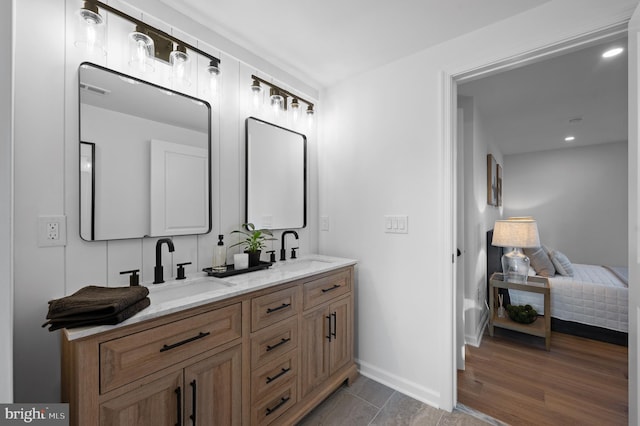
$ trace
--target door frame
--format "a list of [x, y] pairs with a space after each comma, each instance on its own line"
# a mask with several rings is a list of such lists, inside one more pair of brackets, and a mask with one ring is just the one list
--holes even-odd
[[[457, 165], [457, 85], [463, 83], [486, 77], [494, 74], [562, 55], [594, 43], [616, 38], [623, 34], [627, 34], [629, 18], [603, 28], [598, 28], [567, 40], [562, 40], [555, 44], [545, 46], [508, 57], [502, 60], [459, 72], [444, 71], [441, 73], [442, 85], [443, 117], [442, 121], [444, 172], [444, 223], [448, 238], [446, 247], [455, 259], [455, 248], [457, 243], [457, 231], [456, 227], [458, 211], [456, 200], [458, 174]], [[457, 325], [464, 313], [457, 308], [457, 300], [464, 288], [458, 288], [458, 281], [456, 271], [456, 260], [444, 272], [451, 289], [450, 307], [452, 314], [450, 329], [452, 333], [450, 359], [448, 365], [450, 373], [450, 399], [444, 398], [443, 408], [451, 411], [457, 404]], [[628, 386], [637, 385], [630, 376]]]

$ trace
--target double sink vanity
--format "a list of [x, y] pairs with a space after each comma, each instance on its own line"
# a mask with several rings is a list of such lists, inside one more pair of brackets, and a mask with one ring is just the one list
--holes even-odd
[[346, 380], [352, 381], [357, 375], [353, 354], [354, 260], [315, 255], [275, 263], [271, 268], [222, 279], [204, 276], [149, 286], [151, 306], [119, 325], [63, 330], [63, 400], [69, 402], [72, 425], [246, 425], [295, 424]]
[[[358, 375], [353, 356], [354, 260], [312, 255], [275, 263], [268, 269], [220, 278], [200, 274], [183, 280], [149, 285], [150, 306], [120, 324], [62, 330], [62, 397], [70, 406], [70, 424], [83, 426], [132, 425], [242, 425], [295, 424], [340, 385]], [[79, 123], [80, 236], [85, 242], [153, 238], [181, 235], [202, 235], [212, 231], [212, 188], [219, 184], [211, 179], [219, 174], [220, 159], [212, 160], [211, 146], [212, 122], [209, 102], [86, 61], [79, 66]], [[245, 222], [267, 229], [301, 229], [307, 225], [307, 136], [251, 116], [245, 120]], [[156, 282], [162, 282], [159, 248], [165, 240], [156, 243]], [[121, 271], [135, 275], [139, 270]], [[126, 204], [128, 209], [112, 208]]]

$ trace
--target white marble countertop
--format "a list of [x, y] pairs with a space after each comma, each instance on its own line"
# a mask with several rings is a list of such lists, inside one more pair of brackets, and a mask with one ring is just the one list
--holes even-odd
[[141, 283], [149, 288], [150, 306], [128, 319], [118, 324], [76, 328], [65, 330], [68, 340], [75, 340], [118, 328], [192, 308], [288, 282], [356, 264], [357, 260], [318, 255], [302, 255], [298, 259], [277, 262], [267, 269], [221, 278], [210, 277], [203, 273], [190, 276], [185, 280], [168, 282], [158, 285]]

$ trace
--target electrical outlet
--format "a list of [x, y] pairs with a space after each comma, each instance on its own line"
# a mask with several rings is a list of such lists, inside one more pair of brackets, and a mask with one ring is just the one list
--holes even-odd
[[320, 230], [323, 231], [329, 231], [330, 223], [329, 217], [327, 216], [321, 216], [320, 219]]
[[56, 222], [49, 222], [45, 225], [47, 226], [47, 234], [46, 238], [49, 240], [59, 240], [59, 224]]
[[40, 216], [38, 219], [38, 246], [41, 247], [66, 246], [66, 216]]

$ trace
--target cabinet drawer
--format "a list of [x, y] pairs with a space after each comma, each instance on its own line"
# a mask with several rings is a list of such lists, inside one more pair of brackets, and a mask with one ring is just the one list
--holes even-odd
[[297, 316], [278, 324], [262, 330], [254, 334], [251, 339], [251, 367], [255, 368], [271, 361], [298, 346], [298, 331]]
[[252, 379], [251, 390], [253, 403], [260, 400], [269, 394], [273, 394], [273, 390], [296, 379], [298, 371], [298, 351], [292, 350], [286, 354], [268, 363], [252, 372]]
[[267, 326], [292, 316], [299, 312], [299, 287], [296, 286], [278, 291], [262, 296], [253, 298], [251, 302], [252, 314], [251, 313], [252, 331], [256, 331]]
[[100, 344], [100, 391], [104, 393], [177, 363], [185, 359], [241, 337], [241, 304], [237, 304], [211, 311]]
[[277, 391], [271, 396], [258, 403], [253, 405], [252, 414], [252, 424], [257, 425], [267, 425], [271, 423], [284, 413], [297, 402], [297, 392], [296, 381], [294, 380], [285, 387], [278, 391]]
[[340, 272], [311, 281], [305, 283], [303, 289], [304, 309], [319, 305], [332, 299], [345, 294], [351, 291], [351, 275], [349, 270], [345, 270]]

